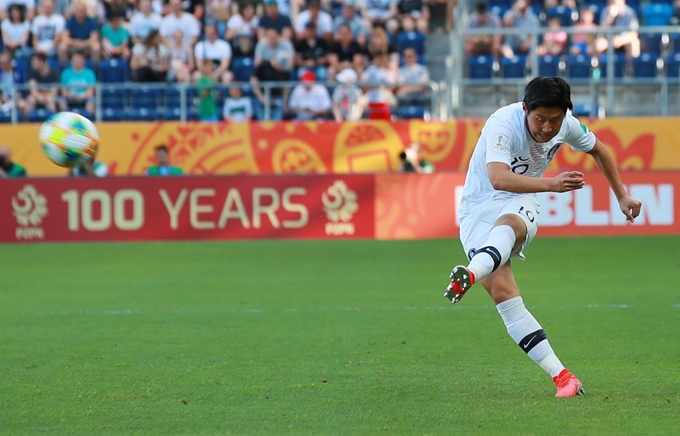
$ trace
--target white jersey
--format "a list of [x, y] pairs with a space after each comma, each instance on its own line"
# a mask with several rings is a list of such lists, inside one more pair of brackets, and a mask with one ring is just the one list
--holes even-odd
[[561, 146], [566, 142], [576, 151], [587, 152], [594, 147], [596, 140], [594, 135], [568, 111], [558, 134], [549, 142], [541, 143], [534, 141], [526, 126], [526, 117], [522, 103], [515, 103], [498, 109], [486, 122], [471, 158], [462, 195], [459, 212], [461, 216], [474, 213], [482, 205], [496, 199], [511, 199], [518, 196], [527, 195], [495, 190], [490, 181], [486, 164], [493, 162], [500, 162], [509, 165], [516, 174], [537, 178], [541, 176]]

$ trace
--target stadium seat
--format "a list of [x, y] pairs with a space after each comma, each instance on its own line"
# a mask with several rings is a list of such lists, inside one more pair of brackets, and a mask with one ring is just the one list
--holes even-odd
[[522, 78], [526, 76], [526, 56], [514, 56], [511, 58], [502, 58], [500, 63], [501, 65], [502, 76], [505, 78]]
[[633, 60], [633, 76], [637, 78], [651, 78], [656, 77], [657, 73], [657, 56], [647, 53], [643, 53], [638, 57]]
[[591, 58], [584, 55], [572, 55], [567, 58], [566, 64], [567, 74], [569, 78], [574, 79], [590, 79], [592, 71], [592, 65]]
[[468, 61], [469, 73], [469, 78], [477, 80], [487, 80], [492, 78], [493, 72], [493, 63], [494, 61], [492, 56], [483, 55], [481, 56], [475, 56], [471, 57]]
[[[590, 103], [580, 103], [576, 104], [575, 103], [572, 113], [575, 117], [590, 117], [591, 113], [591, 109], [593, 109], [593, 105]], [[594, 108], [594, 113], [597, 114], [598, 112], [598, 108], [596, 105]]]
[[639, 37], [641, 44], [641, 52], [646, 53], [652, 54], [658, 56], [662, 53], [662, 45], [663, 35], [660, 33], [656, 33], [652, 34], [648, 33], [640, 33]]
[[513, 1], [514, 0], [488, 0], [488, 5], [489, 9], [496, 6], [500, 6], [508, 8], [508, 9], [512, 7]]
[[584, 8], [587, 8], [592, 10], [594, 14], [594, 20], [595, 24], [600, 24], [600, 19], [602, 11], [607, 7], [607, 1], [602, 2], [594, 1], [592, 2], [588, 2], [583, 5]]
[[240, 82], [248, 82], [255, 71], [253, 64], [253, 59], [248, 57], [238, 57], [233, 59], [231, 67], [232, 71], [234, 75], [234, 80]]
[[673, 13], [673, 9], [671, 5], [662, 3], [648, 3], [642, 9], [642, 21], [645, 26], [668, 26]]
[[55, 113], [51, 111], [43, 108], [39, 108], [31, 111], [27, 114], [27, 122], [32, 123], [41, 123]]
[[11, 112], [7, 111], [0, 111], [0, 124], [2, 124], [11, 123], [12, 119], [11, 118]]
[[169, 106], [164, 109], [164, 110], [161, 115], [161, 118], [166, 121], [176, 121], [181, 119], [181, 109], [179, 106], [175, 106], [171, 107]]
[[101, 101], [102, 107], [107, 108], [118, 109], [122, 109], [126, 106], [127, 100], [127, 90], [116, 87], [103, 87], [101, 93]]
[[601, 56], [600, 60], [601, 76], [604, 78], [608, 77], [608, 72], [609, 64], [612, 63], [614, 64], [614, 78], [621, 78], [624, 76], [626, 64], [626, 60], [624, 55], [615, 54], [614, 57], [613, 62], [610, 62], [606, 55]]
[[77, 113], [83, 116], [89, 120], [94, 121], [94, 117], [93, 116], [90, 112], [83, 108], [70, 108], [70, 111]]
[[128, 81], [128, 73], [129, 69], [128, 64], [125, 60], [119, 59], [110, 59], [106, 60], [102, 60], [99, 69], [99, 80], [103, 83], [122, 83]]
[[560, 58], [556, 56], [549, 55], [545, 55], [538, 58], [538, 69], [539, 75], [544, 76], [559, 76], [559, 68]]
[[50, 69], [60, 72], [62, 71], [62, 65], [58, 58], [53, 57], [49, 57], [51, 58], [48, 58], [47, 62], [50, 67]]
[[488, 11], [491, 14], [493, 14], [502, 19], [505, 14], [510, 8], [509, 6], [500, 5], [496, 5], [489, 8]]
[[153, 121], [157, 119], [158, 115], [158, 111], [154, 108], [140, 107], [135, 106], [130, 109], [128, 116], [128, 120], [133, 121]]
[[165, 96], [165, 107], [181, 107], [181, 92], [179, 88], [174, 87], [170, 87], [165, 90], [164, 94]]
[[668, 78], [679, 79], [680, 77], [680, 53], [676, 53], [666, 57], [665, 62], [665, 73]]
[[560, 5], [549, 9], [546, 12], [546, 19], [549, 20], [553, 18], [559, 18], [561, 23], [563, 27], [569, 27], [573, 25], [578, 16], [576, 11], [566, 6]]
[[404, 50], [408, 48], [412, 48], [416, 50], [417, 54], [420, 56], [425, 54], [425, 48], [426, 36], [418, 32], [413, 31], [411, 32], [400, 32], [397, 37], [396, 45], [397, 51], [401, 57]]
[[113, 108], [110, 107], [102, 109], [102, 121], [123, 121], [125, 118], [125, 114], [123, 108]]
[[670, 33], [669, 36], [669, 49], [670, 53], [680, 53], [680, 33]]
[[401, 106], [397, 108], [396, 113], [397, 117], [401, 119], [421, 119], [425, 118], [426, 112], [425, 108], [420, 105], [408, 105], [406, 106]]
[[146, 87], [140, 87], [138, 88], [133, 88], [130, 95], [131, 103], [132, 106], [137, 109], [143, 108], [156, 110], [156, 109], [160, 102], [161, 90], [156, 88]]

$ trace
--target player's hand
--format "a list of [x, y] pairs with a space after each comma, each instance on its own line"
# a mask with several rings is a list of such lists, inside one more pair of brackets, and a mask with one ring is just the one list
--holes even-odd
[[639, 216], [641, 209], [642, 203], [628, 196], [625, 196], [619, 199], [619, 204], [620, 208], [623, 213], [627, 217], [627, 221], [634, 223], [634, 219]]
[[553, 192], [565, 192], [583, 188], [585, 184], [583, 177], [583, 173], [576, 171], [569, 171], [561, 174], [551, 179], [553, 182]]

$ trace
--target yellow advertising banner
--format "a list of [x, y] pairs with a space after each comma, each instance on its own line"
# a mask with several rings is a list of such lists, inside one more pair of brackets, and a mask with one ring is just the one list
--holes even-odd
[[[109, 165], [111, 175], [139, 175], [154, 162], [154, 148], [162, 143], [170, 149], [172, 162], [189, 174], [333, 173], [392, 172], [400, 170], [399, 153], [410, 143], [419, 142], [425, 159], [431, 161], [438, 170], [465, 170], [483, 124], [483, 120], [455, 120], [447, 122], [415, 121], [369, 121], [352, 123], [318, 122], [270, 122], [245, 124], [221, 123], [97, 123], [101, 139], [99, 160]], [[680, 169], [680, 134], [677, 128], [680, 118], [613, 118], [601, 120], [590, 120], [584, 123], [610, 148], [620, 169], [639, 170]], [[39, 124], [3, 125], [0, 142], [10, 146], [14, 161], [25, 166], [30, 176], [50, 176], [65, 175], [65, 169], [55, 166], [44, 157], [38, 143]], [[562, 147], [550, 166], [549, 170], [587, 170], [595, 168], [595, 162], [584, 154], [571, 151], [568, 147]]]

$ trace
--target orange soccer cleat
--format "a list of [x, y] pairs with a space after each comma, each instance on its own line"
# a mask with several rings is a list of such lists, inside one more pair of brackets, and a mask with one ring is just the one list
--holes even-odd
[[558, 390], [554, 397], [572, 397], [585, 394], [585, 392], [581, 382], [565, 368], [556, 376], [552, 378], [555, 383]]

